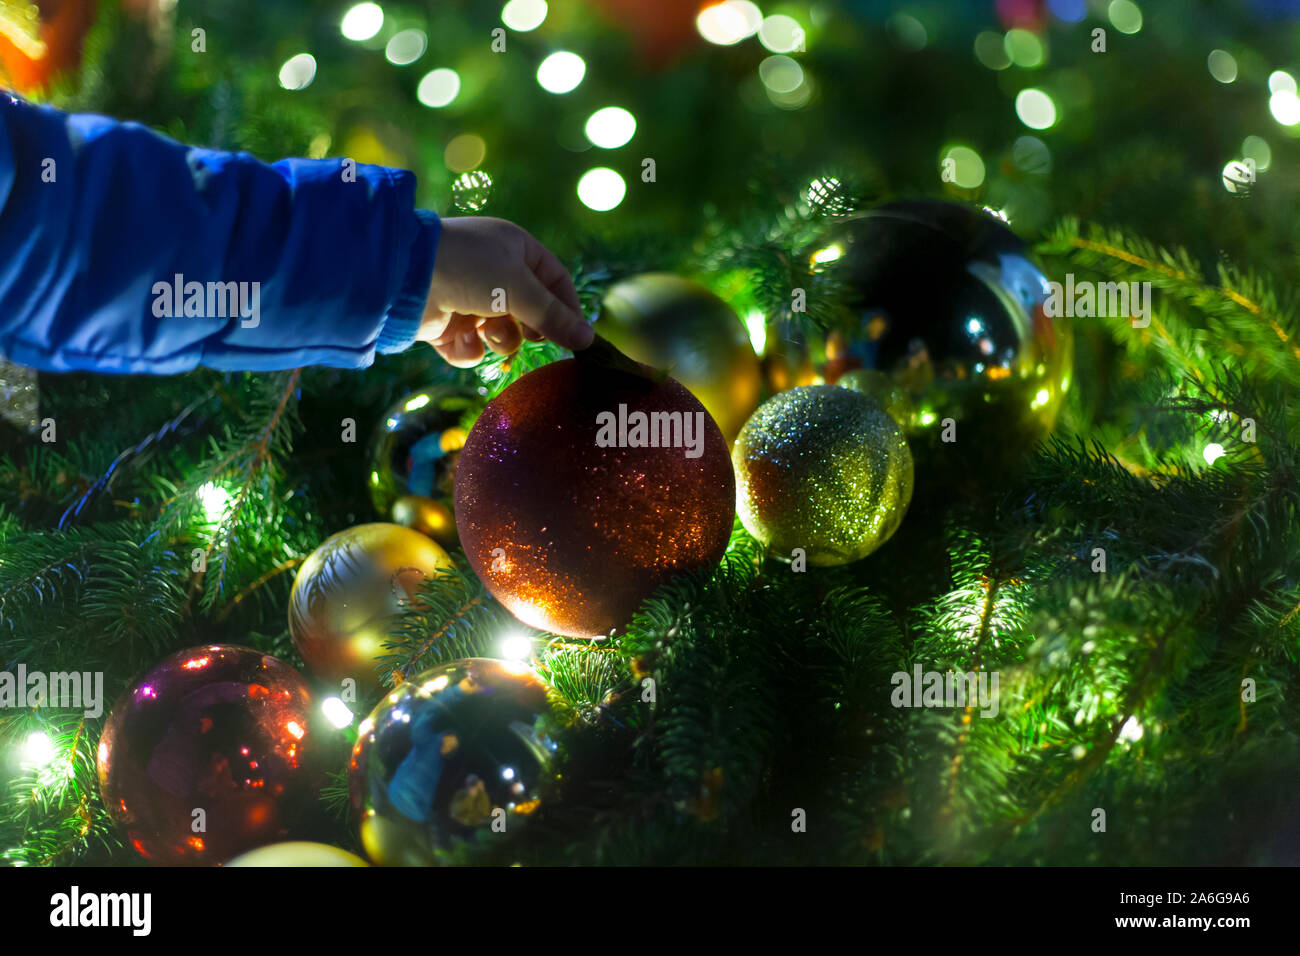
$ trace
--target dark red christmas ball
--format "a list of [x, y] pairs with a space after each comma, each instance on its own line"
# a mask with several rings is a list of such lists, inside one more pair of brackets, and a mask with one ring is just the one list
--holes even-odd
[[132, 845], [146, 860], [165, 865], [218, 864], [247, 850], [286, 839], [296, 823], [307, 818], [324, 777], [323, 747], [311, 725], [313, 697], [304, 679], [289, 665], [260, 651], [235, 645], [206, 645], [177, 652], [133, 683], [113, 708], [98, 745], [98, 778], [105, 805]]
[[[550, 364], [525, 375], [488, 404], [471, 431], [458, 462], [455, 486], [456, 522], [468, 560], [494, 596], [520, 620], [540, 629], [568, 636], [595, 637], [625, 624], [642, 602], [677, 573], [719, 562], [733, 527], [735, 480], [724, 437], [698, 400], [680, 383], [629, 361], [602, 342], [573, 359]], [[612, 353], [619, 361], [611, 365], [594, 355]]]

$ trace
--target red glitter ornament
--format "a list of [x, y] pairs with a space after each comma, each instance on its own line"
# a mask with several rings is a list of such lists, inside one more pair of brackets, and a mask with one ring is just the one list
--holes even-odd
[[322, 747], [310, 724], [313, 700], [305, 680], [289, 665], [260, 651], [233, 645], [208, 645], [177, 652], [131, 685], [112, 710], [98, 745], [99, 786], [108, 812], [126, 831], [128, 841], [146, 860], [165, 865], [217, 864], [254, 847], [285, 840], [292, 825], [305, 819], [324, 780]]
[[576, 359], [553, 363], [525, 375], [489, 404], [472, 429], [458, 461], [455, 486], [456, 521], [467, 558], [494, 596], [524, 623], [556, 634], [592, 638], [626, 623], [642, 602], [677, 573], [719, 562], [733, 529], [735, 480], [724, 437], [697, 399], [678, 382], [630, 361], [600, 339]]

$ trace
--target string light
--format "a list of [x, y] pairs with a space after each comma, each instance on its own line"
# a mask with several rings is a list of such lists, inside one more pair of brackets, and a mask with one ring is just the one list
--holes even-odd
[[321, 706], [322, 713], [335, 728], [342, 729], [350, 726], [354, 718], [354, 714], [340, 698], [335, 696], [324, 699]]
[[411, 64], [423, 56], [427, 49], [427, 35], [419, 29], [408, 29], [395, 34], [388, 42], [385, 49], [385, 55], [387, 60], [397, 66], [403, 66]]
[[758, 31], [759, 42], [772, 53], [805, 52], [806, 36], [804, 29], [794, 18], [781, 14], [765, 17]]
[[636, 120], [630, 112], [620, 107], [607, 107], [594, 112], [586, 123], [585, 132], [589, 140], [598, 147], [609, 149], [621, 147], [631, 140], [636, 130]]
[[542, 0], [510, 0], [503, 9], [501, 15], [502, 22], [509, 28], [518, 32], [529, 32], [539, 27], [544, 21], [548, 12], [548, 4]]
[[529, 659], [532, 653], [532, 640], [525, 634], [511, 634], [504, 637], [500, 643], [500, 655], [504, 660], [523, 661]]
[[283, 64], [278, 75], [279, 83], [284, 89], [296, 91], [304, 89], [312, 83], [317, 71], [317, 65], [313, 55], [306, 53], [302, 53], [292, 57]]
[[380, 6], [372, 2], [363, 2], [352, 7], [347, 11], [341, 23], [341, 32], [346, 39], [356, 42], [366, 41], [374, 37], [383, 26], [384, 14]]
[[57, 753], [56, 748], [46, 733], [38, 731], [30, 734], [25, 742], [23, 750], [23, 763], [39, 768], [44, 768], [52, 763]]
[[577, 194], [583, 204], [596, 211], [608, 211], [617, 207], [622, 201], [626, 193], [626, 184], [622, 177], [614, 170], [604, 167], [596, 167], [585, 173], [577, 183]]
[[716, 45], [733, 45], [755, 34], [762, 24], [762, 14], [758, 7], [748, 0], [728, 0], [701, 9], [696, 21], [697, 30], [705, 40]]
[[208, 481], [197, 490], [198, 498], [209, 521], [216, 521], [223, 515], [231, 497], [230, 493], [225, 488]]
[[1047, 129], [1056, 124], [1057, 114], [1055, 104], [1049, 95], [1040, 89], [1028, 88], [1018, 94], [1015, 101], [1015, 110], [1021, 122], [1032, 129], [1041, 130]]
[[447, 68], [438, 68], [425, 75], [421, 80], [417, 88], [417, 98], [422, 104], [431, 108], [445, 107], [454, 101], [460, 90], [460, 77], [454, 70]]
[[585, 76], [585, 63], [581, 57], [574, 53], [565, 51], [560, 51], [550, 55], [543, 60], [537, 71], [537, 82], [547, 91], [554, 94], [565, 94], [577, 88]]

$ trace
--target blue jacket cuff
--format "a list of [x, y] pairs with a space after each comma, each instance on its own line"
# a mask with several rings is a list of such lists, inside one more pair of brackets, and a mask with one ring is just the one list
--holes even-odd
[[375, 347], [380, 354], [388, 354], [403, 351], [413, 344], [422, 321], [431, 281], [441, 227], [440, 218], [433, 211], [416, 209], [416, 215], [419, 221], [419, 230], [411, 248], [411, 254], [406, 277], [398, 294], [389, 309]]

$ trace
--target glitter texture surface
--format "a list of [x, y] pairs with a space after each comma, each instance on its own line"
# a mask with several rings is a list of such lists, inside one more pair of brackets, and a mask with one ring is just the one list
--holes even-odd
[[[735, 505], [735, 481], [723, 436], [696, 398], [674, 379], [659, 381], [571, 359], [547, 365], [526, 375], [490, 403], [476, 423], [459, 458], [456, 477], [456, 523], [468, 560], [496, 598], [525, 624], [566, 636], [595, 637], [626, 623], [642, 601], [677, 573], [719, 562], [729, 540]], [[621, 404], [629, 410], [703, 416], [703, 445], [700, 457], [687, 457], [684, 447], [598, 447], [598, 415], [618, 412]]]
[[804, 548], [808, 562], [815, 565], [842, 564], [865, 557], [886, 541], [898, 527], [912, 496], [913, 461], [901, 428], [874, 399], [839, 386], [805, 386], [779, 394], [761, 406], [741, 431], [732, 454], [738, 485], [738, 510], [746, 529], [779, 556], [789, 559], [794, 548]]

